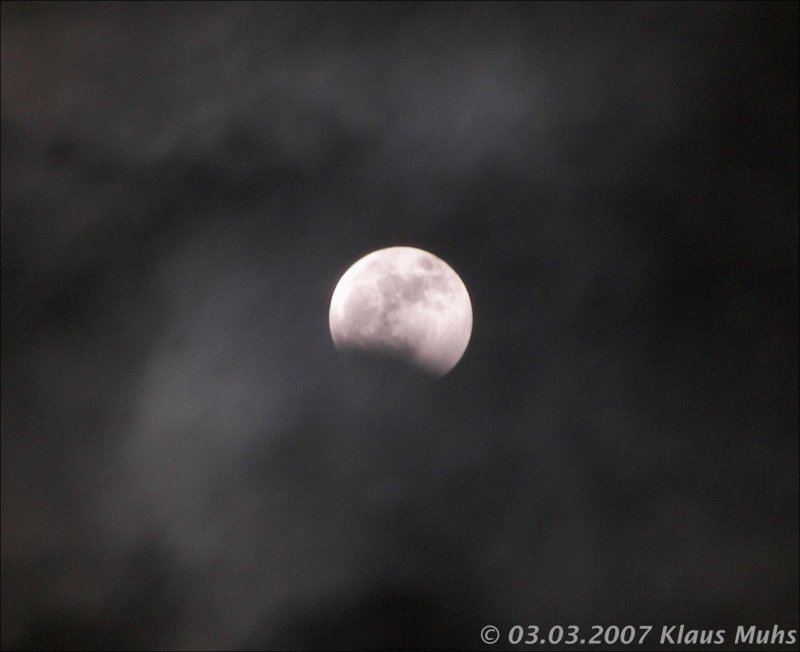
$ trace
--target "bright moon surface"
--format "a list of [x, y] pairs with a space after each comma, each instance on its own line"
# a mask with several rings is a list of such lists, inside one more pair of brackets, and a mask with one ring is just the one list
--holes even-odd
[[456, 272], [445, 262], [427, 251], [410, 247], [391, 247], [372, 252], [354, 263], [341, 278], [332, 295], [329, 317], [331, 335], [337, 349], [347, 349], [387, 355], [410, 363], [437, 376], [445, 375], [458, 363], [467, 347], [472, 331], [472, 306], [466, 287]]

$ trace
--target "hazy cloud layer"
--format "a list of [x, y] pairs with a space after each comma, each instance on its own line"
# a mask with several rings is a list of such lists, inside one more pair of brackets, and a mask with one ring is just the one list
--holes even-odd
[[[797, 4], [466, 4], [4, 3], [2, 9], [2, 628], [4, 648], [477, 647], [483, 624], [685, 623], [710, 628], [749, 624], [797, 626], [798, 598], [798, 89]], [[442, 256], [462, 276], [472, 296], [475, 332], [463, 361], [440, 382], [383, 362], [347, 358], [334, 351], [327, 328], [328, 301], [339, 276], [362, 254], [395, 243], [418, 246]]]

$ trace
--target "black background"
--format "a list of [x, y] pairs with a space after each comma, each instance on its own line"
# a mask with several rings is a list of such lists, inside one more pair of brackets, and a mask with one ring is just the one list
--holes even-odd
[[[732, 632], [735, 625], [798, 627], [798, 3], [358, 4], [2, 3], [2, 640], [4, 648], [478, 648], [484, 624], [509, 625], [677, 624]], [[331, 291], [348, 265], [373, 249], [402, 244], [429, 249], [457, 269], [473, 297], [474, 331], [464, 359], [441, 381], [377, 360], [350, 359], [333, 349], [326, 320]]]

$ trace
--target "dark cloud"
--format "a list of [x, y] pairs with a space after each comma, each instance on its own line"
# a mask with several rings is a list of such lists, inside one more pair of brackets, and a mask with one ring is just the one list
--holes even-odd
[[[672, 4], [471, 4], [2, 3], [2, 640], [4, 648], [477, 648], [483, 624], [680, 624], [711, 628], [748, 624], [798, 626], [798, 12], [796, 3]], [[466, 355], [452, 373], [437, 381], [392, 362], [337, 354], [330, 341], [326, 316], [333, 287], [350, 264], [370, 250], [393, 245], [417, 246], [439, 255], [459, 272], [472, 295], [475, 331]]]

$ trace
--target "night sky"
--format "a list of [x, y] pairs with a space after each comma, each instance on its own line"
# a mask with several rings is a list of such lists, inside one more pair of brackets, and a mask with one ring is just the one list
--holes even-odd
[[[481, 649], [481, 627], [523, 625], [676, 625], [733, 632], [737, 624], [798, 629], [798, 3], [454, 4], [2, 3], [2, 648], [229, 649]], [[343, 355], [334, 348], [327, 325], [331, 293], [344, 271], [362, 255], [394, 244], [424, 248], [450, 263], [470, 291], [474, 315], [473, 337], [461, 362], [441, 380], [389, 361]]]

